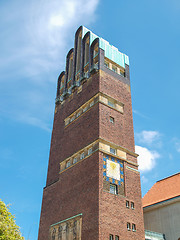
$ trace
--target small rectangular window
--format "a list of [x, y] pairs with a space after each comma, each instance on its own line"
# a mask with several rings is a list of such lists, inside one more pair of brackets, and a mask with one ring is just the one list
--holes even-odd
[[110, 147], [110, 153], [114, 154], [115, 156], [116, 154], [116, 149]]
[[80, 155], [80, 159], [83, 159], [84, 157], [84, 153], [83, 151]]
[[112, 70], [115, 72], [117, 72], [117, 67], [113, 66], [112, 65]]
[[134, 224], [132, 224], [132, 231], [134, 231], [135, 233], [136, 229], [136, 225]]
[[76, 116], [77, 117], [79, 117], [81, 114], [81, 112], [79, 111]]
[[115, 105], [113, 101], [109, 100], [108, 101], [108, 105], [111, 107], [115, 107]]
[[75, 164], [77, 162], [77, 158], [75, 157], [73, 160], [73, 164]]
[[117, 191], [117, 185], [113, 184], [110, 184], [110, 193], [115, 194], [119, 193]]
[[113, 240], [113, 235], [111, 233], [109, 236], [109, 240]]
[[105, 61], [104, 63], [105, 67], [109, 68], [109, 63]]
[[89, 148], [88, 151], [88, 155], [92, 154], [92, 148]]
[[131, 202], [131, 209], [134, 209], [134, 202]]
[[124, 71], [120, 70], [120, 75], [124, 77], [125, 75]]
[[115, 235], [115, 240], [119, 240], [119, 236], [117, 235]]
[[72, 116], [70, 119], [70, 122], [74, 121], [75, 117], [76, 116]]
[[94, 100], [90, 102], [90, 106], [91, 108], [94, 104]]
[[110, 116], [110, 122], [113, 123], [114, 123], [114, 118]]
[[86, 105], [83, 109], [83, 112], [87, 111], [87, 107]]
[[129, 208], [129, 201], [126, 201], [126, 207]]
[[70, 167], [71, 163], [71, 161], [70, 160], [66, 162], [66, 168]]
[[127, 223], [127, 230], [130, 231], [131, 229], [131, 225], [128, 221]]

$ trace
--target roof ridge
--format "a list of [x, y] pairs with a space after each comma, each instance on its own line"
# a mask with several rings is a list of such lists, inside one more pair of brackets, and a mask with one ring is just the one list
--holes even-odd
[[179, 175], [180, 173], [180, 172], [177, 173], [172, 175], [164, 178], [160, 180], [156, 181], [156, 183], [160, 182], [167, 179], [175, 176], [175, 175]]

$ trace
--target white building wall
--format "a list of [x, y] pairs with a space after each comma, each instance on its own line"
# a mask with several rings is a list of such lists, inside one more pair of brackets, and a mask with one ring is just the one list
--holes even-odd
[[178, 240], [180, 237], [180, 201], [166, 205], [160, 205], [160, 203], [158, 208], [156, 204], [156, 208], [149, 207], [149, 208], [144, 209], [144, 219], [145, 229], [148, 230], [156, 232], [164, 233], [166, 238], [166, 240]]

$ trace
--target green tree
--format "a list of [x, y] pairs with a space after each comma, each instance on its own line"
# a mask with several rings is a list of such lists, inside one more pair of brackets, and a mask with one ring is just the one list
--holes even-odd
[[0, 198], [0, 240], [24, 240], [24, 236], [23, 238], [22, 235], [21, 235], [19, 227], [16, 225], [15, 221], [15, 217], [11, 214], [9, 210], [9, 206], [7, 206]]

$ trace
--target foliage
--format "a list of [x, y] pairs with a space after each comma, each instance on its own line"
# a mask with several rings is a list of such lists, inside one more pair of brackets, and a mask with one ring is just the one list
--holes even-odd
[[7, 205], [0, 199], [0, 240], [24, 240], [24, 239], [21, 234], [20, 231], [19, 227], [16, 225], [15, 221], [15, 217], [11, 214], [9, 210], [9, 206], [5, 206]]

